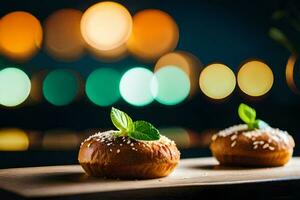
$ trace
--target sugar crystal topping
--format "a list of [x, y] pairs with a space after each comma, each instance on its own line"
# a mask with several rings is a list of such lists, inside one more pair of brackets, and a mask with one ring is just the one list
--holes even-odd
[[[252, 140], [253, 148], [254, 150], [259, 148], [259, 147], [263, 149], [267, 149], [274, 152], [276, 144], [281, 141], [287, 146], [288, 146], [290, 142], [288, 133], [277, 128], [274, 128], [268, 127], [260, 129], [255, 129], [250, 131], [246, 131], [248, 130], [248, 126], [245, 124], [241, 124], [239, 125], [235, 125], [233, 126], [220, 131], [212, 136], [212, 140], [214, 141], [215, 140], [219, 137], [230, 137], [231, 141], [231, 146], [232, 148], [236, 146], [237, 144], [237, 136], [239, 132], [243, 132], [240, 134], [242, 134], [246, 137]], [[267, 134], [269, 138], [267, 142], [262, 141], [257, 138], [258, 137], [263, 134]], [[274, 141], [275, 143], [272, 142]]]
[[117, 143], [119, 144], [114, 143], [117, 137], [113, 134], [117, 131], [110, 130], [110, 131], [101, 132], [95, 133], [96, 134], [90, 136], [81, 143], [81, 147], [85, 142], [89, 142], [87, 146], [88, 148], [93, 142], [93, 140], [106, 144], [108, 147], [112, 147], [108, 151], [113, 152], [113, 147], [118, 145], [119, 148], [116, 151], [117, 154], [119, 154], [121, 150], [120, 148], [123, 146], [129, 145], [133, 151], [138, 151], [137, 147], [136, 149], [134, 144], [139, 145], [143, 145], [141, 146], [145, 147], [149, 146], [155, 143], [160, 146], [165, 145], [175, 145], [175, 142], [166, 137], [161, 135], [160, 139], [156, 141], [138, 141], [134, 140], [134, 141], [128, 137], [121, 137], [119, 142]]

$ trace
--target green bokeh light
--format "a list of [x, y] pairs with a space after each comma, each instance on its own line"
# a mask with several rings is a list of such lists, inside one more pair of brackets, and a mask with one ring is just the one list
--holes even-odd
[[149, 70], [145, 68], [140, 67], [136, 67], [129, 70], [123, 75], [121, 80], [120, 83], [120, 89], [121, 95], [126, 102], [135, 106], [144, 106], [151, 103], [154, 99], [152, 94], [151, 91], [151, 84], [153, 77], [153, 73]]
[[90, 74], [86, 82], [86, 88], [85, 86], [86, 93], [88, 97], [91, 101], [97, 105], [102, 106], [107, 106], [111, 105], [116, 102], [119, 98], [120, 97], [119, 86], [121, 76], [118, 72], [112, 69], [108, 68], [102, 68], [94, 71]]
[[25, 101], [29, 94], [30, 93], [31, 85], [30, 79], [28, 77], [23, 71], [17, 68], [6, 68], [0, 71], [0, 104], [9, 107], [17, 106], [18, 105]]
[[50, 103], [55, 105], [57, 106], [61, 106], [66, 105], [70, 103], [75, 99], [79, 92], [79, 82], [78, 78], [72, 71], [63, 69], [59, 69], [51, 72], [47, 75], [43, 82], [43, 92], [44, 96]]
[[170, 65], [162, 68], [155, 73], [155, 80], [157, 80], [152, 83], [152, 91], [154, 95], [155, 93], [155, 99], [162, 104], [169, 105], [173, 105], [177, 104], [181, 102], [189, 95], [190, 89], [190, 81], [186, 73], [178, 67]]

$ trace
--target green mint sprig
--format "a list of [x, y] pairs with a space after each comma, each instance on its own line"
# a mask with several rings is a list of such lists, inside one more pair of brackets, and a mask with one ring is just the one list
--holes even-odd
[[253, 130], [253, 129], [257, 129], [269, 127], [269, 126], [266, 122], [262, 121], [264, 120], [256, 119], [256, 113], [255, 109], [254, 109], [249, 106], [245, 104], [241, 103], [239, 106], [238, 111], [239, 116], [243, 122], [244, 121], [248, 126], [248, 129]]
[[141, 140], [148, 141], [159, 140], [160, 136], [159, 132], [151, 123], [144, 121], [138, 120], [140, 121], [134, 121], [124, 112], [113, 107], [112, 107], [110, 115], [112, 122], [114, 125], [119, 131], [116, 132], [116, 136], [122, 137], [123, 136], [127, 136], [135, 140]]

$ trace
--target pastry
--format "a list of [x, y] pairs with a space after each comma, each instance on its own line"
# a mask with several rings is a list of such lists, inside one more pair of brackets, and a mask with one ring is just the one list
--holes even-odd
[[81, 145], [78, 157], [79, 162], [88, 175], [93, 176], [112, 178], [137, 179], [147, 179], [163, 177], [167, 176], [174, 170], [178, 163], [180, 158], [180, 153], [177, 148], [175, 143], [166, 137], [159, 134], [158, 130], [154, 126], [147, 122], [143, 121], [137, 121], [133, 122], [131, 118], [125, 113], [112, 107], [111, 118], [114, 124], [119, 130], [117, 131], [113, 130], [109, 131], [96, 133], [85, 140]]
[[239, 108], [239, 116], [246, 124], [235, 125], [219, 132], [213, 135], [210, 147], [212, 153], [221, 165], [240, 166], [245, 166], [268, 167], [285, 165], [291, 158], [293, 153], [293, 149], [295, 145], [293, 138], [285, 131], [275, 128], [273, 128], [261, 120], [256, 119], [256, 113], [254, 109], [242, 103]]

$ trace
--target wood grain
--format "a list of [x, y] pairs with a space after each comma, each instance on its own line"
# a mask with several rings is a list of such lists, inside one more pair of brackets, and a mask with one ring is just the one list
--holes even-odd
[[253, 183], [258, 184], [273, 183], [277, 181], [286, 183], [288, 181], [298, 184], [300, 179], [300, 158], [293, 158], [285, 167], [267, 168], [238, 168], [220, 167], [215, 159], [211, 158], [198, 158], [194, 159], [184, 159], [173, 173], [169, 177], [149, 180], [115, 180], [87, 177], [82, 169], [79, 165], [37, 167], [8, 169], [0, 170], [0, 183], [1, 195], [6, 194], [21, 198], [46, 198], [50, 199], [53, 198], [70, 197], [80, 199], [102, 197], [101, 199], [119, 197], [123, 199], [127, 196], [134, 195], [144, 200], [147, 195], [156, 194], [164, 194], [168, 190], [168, 196], [180, 192], [181, 195], [188, 191], [192, 194], [196, 191], [198, 192], [212, 186], [217, 188], [236, 187]]

